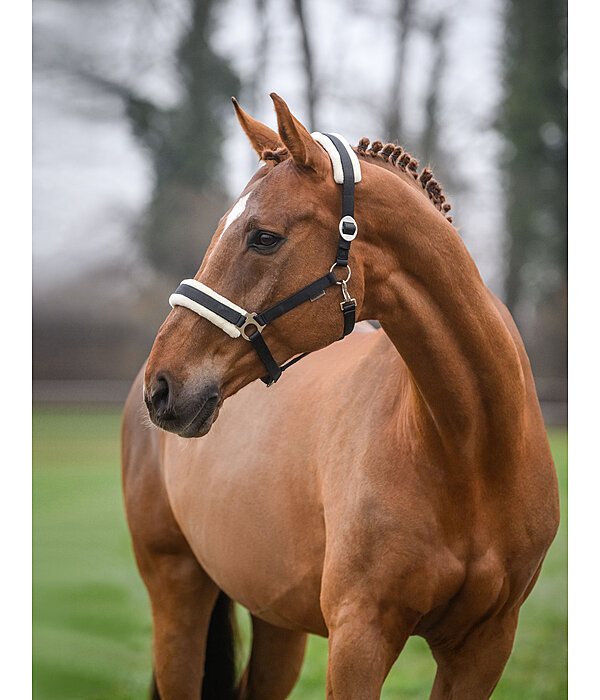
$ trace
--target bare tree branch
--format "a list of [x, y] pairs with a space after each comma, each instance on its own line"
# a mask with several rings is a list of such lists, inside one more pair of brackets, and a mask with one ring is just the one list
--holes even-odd
[[293, 0], [295, 10], [300, 26], [304, 59], [304, 66], [307, 84], [306, 86], [307, 98], [308, 119], [311, 129], [316, 123], [315, 113], [317, 100], [312, 52], [310, 45], [305, 13], [304, 8], [304, 0]]
[[421, 138], [421, 152], [425, 162], [431, 162], [438, 154], [439, 114], [439, 102], [444, 66], [446, 62], [446, 44], [444, 37], [445, 18], [441, 16], [431, 25], [430, 32], [432, 49], [434, 57], [429, 78], [429, 83], [425, 103], [425, 123]]
[[394, 69], [391, 88], [389, 92], [390, 96], [390, 102], [384, 122], [386, 137], [396, 142], [402, 139], [403, 122], [402, 117], [402, 106], [404, 94], [404, 82], [406, 58], [406, 48], [408, 36], [414, 27], [414, 0], [401, 0], [398, 5], [398, 9], [396, 17], [396, 39], [394, 59]]

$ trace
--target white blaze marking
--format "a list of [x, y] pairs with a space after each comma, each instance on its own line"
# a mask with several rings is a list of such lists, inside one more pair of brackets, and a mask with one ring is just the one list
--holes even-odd
[[249, 197], [251, 193], [250, 191], [249, 193], [239, 199], [235, 204], [227, 216], [224, 228], [219, 237], [219, 241], [229, 226], [235, 221], [239, 218], [244, 211]]

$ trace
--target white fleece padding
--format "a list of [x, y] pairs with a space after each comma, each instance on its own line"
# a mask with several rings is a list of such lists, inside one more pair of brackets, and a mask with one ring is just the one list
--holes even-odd
[[[325, 148], [331, 160], [333, 169], [334, 181], [338, 184], [343, 184], [344, 180], [343, 170], [340, 155], [337, 149], [329, 137], [320, 132], [314, 132], [310, 135]], [[336, 136], [341, 141], [349, 156], [351, 161], [354, 173], [354, 182], [357, 183], [361, 181], [361, 170], [358, 158], [347, 141], [342, 135], [332, 132], [332, 135]]]
[[[216, 314], [212, 311], [191, 299], [181, 294], [173, 293], [168, 300], [171, 307], [182, 306], [192, 311], [205, 318], [221, 329], [231, 337], [235, 338], [240, 336], [240, 330], [235, 325]], [[243, 315], [248, 315], [245, 310], [205, 285], [193, 279], [185, 279], [181, 283], [195, 288], [201, 291], [233, 309]]]

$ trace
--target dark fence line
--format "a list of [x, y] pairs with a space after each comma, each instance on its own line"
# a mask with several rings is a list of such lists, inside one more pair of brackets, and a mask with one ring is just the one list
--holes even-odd
[[[33, 404], [106, 404], [118, 406], [123, 404], [131, 386], [131, 381], [127, 380], [34, 380], [33, 385]], [[549, 425], [567, 425], [568, 411], [566, 388], [566, 381], [559, 378], [537, 378], [536, 383], [545, 422]]]
[[122, 404], [127, 397], [132, 381], [126, 380], [114, 380], [107, 379], [103, 380], [33, 380], [33, 402], [42, 404], [55, 403], [97, 403]]

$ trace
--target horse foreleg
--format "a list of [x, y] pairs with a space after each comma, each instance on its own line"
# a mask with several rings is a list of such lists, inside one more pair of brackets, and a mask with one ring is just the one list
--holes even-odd
[[140, 412], [134, 400], [138, 392], [132, 393], [125, 410], [123, 430], [123, 484], [127, 517], [139, 571], [149, 593], [153, 620], [153, 644], [155, 672], [151, 696], [165, 700], [199, 700], [205, 668], [206, 642], [213, 609], [219, 591], [197, 562], [171, 511], [164, 484], [160, 463], [161, 445], [158, 431], [146, 429], [140, 422]]
[[244, 700], [284, 700], [291, 692], [301, 671], [308, 636], [304, 633], [276, 627], [252, 616], [253, 637], [251, 655], [248, 665], [241, 682], [241, 692], [240, 697]]
[[417, 616], [410, 611], [388, 608], [369, 596], [359, 596], [328, 609], [326, 619], [329, 631], [329, 656], [327, 674], [327, 700], [375, 700], [380, 698], [381, 688], [390, 669], [401, 651], [417, 621]]
[[517, 625], [518, 610], [514, 609], [504, 616], [491, 618], [476, 627], [458, 644], [431, 647], [438, 667], [430, 700], [450, 700], [466, 698], [473, 700], [486, 700], [490, 697], [500, 678], [511, 652]]
[[144, 576], [151, 603], [153, 622], [153, 645], [155, 678], [161, 700], [198, 700], [201, 695], [205, 663], [206, 643], [211, 615], [219, 591], [212, 581], [206, 576], [196, 561], [178, 556], [167, 556], [155, 562], [152, 572]]
[[206, 644], [211, 616], [219, 590], [197, 562], [165, 503], [155, 499], [151, 507], [143, 508], [137, 504], [148, 503], [145, 499], [134, 501], [129, 499], [130, 492], [126, 491], [129, 523], [139, 571], [149, 594], [153, 624], [154, 676], [152, 698], [164, 700], [199, 700], [202, 689], [205, 666]]

